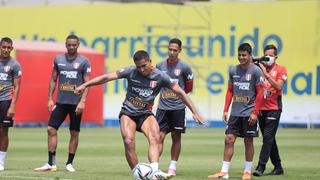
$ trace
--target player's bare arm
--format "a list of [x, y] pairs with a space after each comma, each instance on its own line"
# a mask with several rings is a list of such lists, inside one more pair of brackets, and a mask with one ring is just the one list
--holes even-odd
[[[78, 114], [81, 114], [83, 111], [85, 107], [85, 103], [86, 99], [89, 89], [87, 87], [83, 92], [80, 100], [77, 106], [75, 111], [77, 115]], [[84, 82], [88, 82], [90, 80], [90, 76], [91, 75], [87, 74], [83, 76]]]
[[172, 91], [178, 95], [182, 101], [186, 104], [193, 114], [193, 117], [195, 121], [202, 125], [205, 124], [205, 120], [204, 119], [198, 112], [189, 96], [180, 88], [178, 84], [175, 84], [171, 86], [172, 90]]
[[49, 84], [48, 100], [48, 109], [50, 113], [51, 113], [54, 106], [53, 97], [54, 92], [55, 90], [58, 74], [58, 72], [54, 69], [53, 68], [51, 78]]
[[79, 94], [83, 93], [86, 88], [94, 85], [98, 85], [106, 83], [106, 82], [118, 79], [118, 74], [115, 72], [111, 72], [113, 73], [110, 73], [98, 76], [88, 81], [76, 88], [74, 92], [77, 94]]
[[10, 106], [8, 110], [7, 115], [9, 117], [13, 117], [15, 113], [14, 111], [15, 107], [18, 97], [18, 96], [20, 89], [21, 76], [14, 78], [13, 84], [14, 92], [13, 90], [13, 95]]

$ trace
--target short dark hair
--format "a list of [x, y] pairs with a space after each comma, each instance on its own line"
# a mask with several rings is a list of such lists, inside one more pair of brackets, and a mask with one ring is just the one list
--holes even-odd
[[169, 45], [173, 43], [178, 45], [181, 50], [182, 44], [181, 40], [177, 38], [174, 38], [169, 41]]
[[133, 57], [133, 59], [136, 63], [136, 61], [141, 61], [139, 60], [145, 59], [146, 61], [150, 61], [150, 57], [148, 53], [146, 51], [142, 50], [137, 50], [139, 51], [136, 51]]
[[8, 37], [5, 37], [1, 39], [0, 44], [2, 44], [4, 42], [11, 43], [12, 44], [13, 43], [12, 39]]
[[270, 44], [266, 46], [265, 45], [264, 52], [268, 50], [273, 49], [275, 53], [276, 56], [277, 54], [277, 48], [272, 44]]
[[245, 43], [241, 44], [238, 48], [238, 52], [241, 51], [247, 51], [250, 55], [252, 52], [252, 48], [250, 44], [248, 43]]
[[79, 37], [73, 34], [69, 35], [68, 35], [66, 39], [66, 40], [71, 39], [77, 39], [75, 40], [79, 41]]

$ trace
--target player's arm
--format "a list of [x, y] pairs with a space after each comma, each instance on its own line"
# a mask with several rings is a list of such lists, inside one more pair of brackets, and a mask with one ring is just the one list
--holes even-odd
[[50, 81], [49, 84], [48, 100], [48, 108], [49, 112], [51, 112], [54, 106], [53, 97], [53, 96], [56, 86], [58, 74], [58, 71], [57, 70], [53, 68]]
[[223, 114], [223, 117], [222, 118], [225, 123], [229, 122], [228, 121], [228, 111], [232, 100], [233, 94], [233, 85], [230, 81], [228, 84], [228, 88], [226, 93], [225, 102]]
[[205, 122], [205, 121], [201, 115], [198, 112], [189, 96], [181, 89], [177, 83], [174, 83], [171, 87], [172, 91], [178, 95], [182, 101], [186, 104], [193, 114], [193, 116], [194, 120], [200, 124], [204, 124]]
[[263, 98], [263, 84], [258, 84], [258, 86], [257, 84], [255, 88], [256, 90], [256, 95], [254, 103], [254, 108], [252, 114], [250, 116], [249, 121], [249, 125], [254, 125], [257, 120], [257, 117], [259, 113], [260, 108], [262, 104]]
[[21, 76], [17, 76], [19, 77], [15, 77], [13, 81], [13, 95], [10, 106], [8, 110], [7, 115], [9, 117], [13, 117], [15, 113], [14, 111], [15, 107], [18, 97], [20, 89]]
[[[81, 114], [83, 111], [85, 107], [85, 103], [87, 95], [89, 91], [89, 88], [85, 88], [83, 92], [80, 100], [77, 106], [75, 111], [77, 115], [78, 114]], [[84, 76], [83, 74], [83, 78], [84, 82], [88, 82], [90, 80], [90, 76], [89, 74], [85, 74]]]
[[75, 93], [78, 94], [82, 93], [87, 87], [103, 84], [113, 80], [119, 79], [119, 76], [117, 72], [111, 72], [113, 73], [109, 73], [102, 75], [98, 76], [84, 83], [75, 89]]

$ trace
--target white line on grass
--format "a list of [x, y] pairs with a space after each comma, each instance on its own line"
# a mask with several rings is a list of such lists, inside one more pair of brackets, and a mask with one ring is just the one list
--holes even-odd
[[53, 178], [39, 177], [33, 177], [19, 176], [0, 176], [6, 178], [11, 178], [26, 179], [36, 179], [51, 180], [74, 180], [72, 179], [65, 179], [57, 177]]

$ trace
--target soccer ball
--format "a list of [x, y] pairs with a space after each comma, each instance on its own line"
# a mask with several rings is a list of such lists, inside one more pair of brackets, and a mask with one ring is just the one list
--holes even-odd
[[132, 170], [134, 178], [136, 179], [134, 180], [148, 180], [152, 178], [152, 173], [153, 175], [152, 169], [150, 165], [151, 164], [144, 163], [140, 163], [138, 164], [137, 164], [133, 170]]

